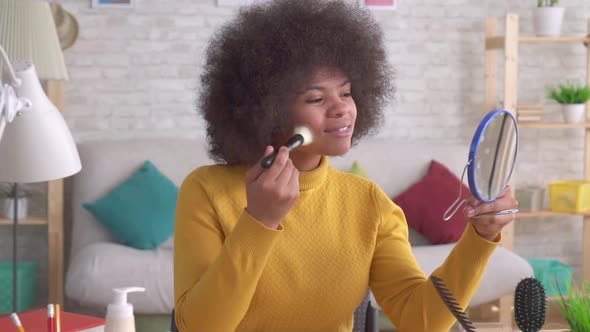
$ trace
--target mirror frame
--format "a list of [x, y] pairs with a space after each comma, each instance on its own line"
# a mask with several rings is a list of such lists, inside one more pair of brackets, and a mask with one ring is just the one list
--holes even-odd
[[490, 112], [482, 119], [473, 137], [468, 156], [468, 182], [471, 194], [479, 200], [487, 203], [495, 200], [499, 196], [497, 195], [490, 199], [485, 199], [479, 193], [475, 179], [475, 164], [474, 159], [477, 153], [481, 140], [482, 135], [488, 126], [495, 117], [501, 114], [507, 114], [515, 126], [516, 144], [514, 155], [514, 160], [507, 179], [502, 188], [501, 192], [505, 189], [509, 182], [515, 168], [517, 159], [519, 142], [518, 129], [518, 125], [514, 116], [509, 110], [499, 109]]

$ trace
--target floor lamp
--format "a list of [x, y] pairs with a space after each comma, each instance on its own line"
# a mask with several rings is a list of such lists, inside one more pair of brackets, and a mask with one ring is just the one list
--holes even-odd
[[[2, 84], [0, 88], [0, 174], [0, 181], [14, 183], [13, 189], [14, 207], [12, 235], [13, 239], [13, 311], [18, 312], [18, 270], [17, 237], [18, 215], [17, 191], [19, 183], [44, 182], [63, 178], [79, 172], [81, 165], [74, 140], [61, 114], [48, 98], [42, 88], [40, 79], [66, 79], [67, 75], [63, 58], [50, 8], [47, 2], [32, 0], [1, 0], [0, 5], [0, 23], [4, 28], [0, 32], [0, 62], [2, 66]], [[11, 63], [10, 58], [20, 59]]]

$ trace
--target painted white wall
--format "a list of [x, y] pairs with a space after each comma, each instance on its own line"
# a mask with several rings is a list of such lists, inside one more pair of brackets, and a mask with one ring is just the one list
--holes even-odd
[[[204, 124], [195, 111], [194, 99], [206, 44], [215, 29], [230, 18], [237, 9], [229, 7], [217, 7], [214, 0], [138, 0], [136, 9], [92, 9], [89, 0], [60, 0], [64, 7], [76, 17], [81, 27], [78, 41], [64, 53], [71, 80], [66, 82], [65, 103], [65, 118], [77, 140], [135, 137], [172, 136], [192, 137], [204, 134]], [[502, 16], [509, 12], [519, 14], [522, 34], [532, 34], [532, 10], [537, 1], [477, 0], [409, 0], [401, 2], [397, 11], [373, 12], [384, 29], [390, 58], [397, 71], [398, 93], [379, 135], [398, 140], [441, 141], [469, 143], [478, 121], [483, 117], [484, 61], [484, 23], [486, 16]], [[521, 147], [516, 176], [518, 185], [545, 185], [552, 180], [582, 177], [583, 130], [545, 130], [523, 129], [521, 133]], [[562, 79], [585, 79], [586, 48], [581, 45], [522, 45], [520, 55], [519, 97], [522, 102], [546, 102], [546, 118], [560, 120], [559, 107], [544, 98], [546, 86]], [[581, 263], [581, 236], [582, 224], [580, 218], [548, 218], [517, 221], [516, 251], [526, 257], [556, 258], [580, 268]], [[562, 5], [566, 8], [563, 34], [586, 35], [590, 13], [590, 2], [582, 0], [563, 0]], [[26, 257], [38, 257], [44, 272], [43, 257], [34, 256], [47, 244], [42, 231], [32, 230], [38, 246], [31, 247], [31, 240], [21, 239]], [[2, 241], [2, 252], [7, 254], [9, 241]], [[0, 229], [3, 239], [8, 239], [9, 229]], [[40, 286], [45, 287], [45, 281], [40, 279]]]

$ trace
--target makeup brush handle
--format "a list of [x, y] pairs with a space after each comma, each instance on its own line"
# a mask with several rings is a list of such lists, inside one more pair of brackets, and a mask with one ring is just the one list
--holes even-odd
[[[304, 139], [302, 135], [298, 134], [295, 134], [285, 145], [289, 151], [291, 151], [301, 145], [302, 145]], [[261, 162], [261, 166], [266, 169], [270, 168], [272, 165], [279, 151], [277, 148], [271, 155], [270, 155], [264, 158]]]
[[285, 145], [288, 149], [290, 151], [302, 145], [304, 140], [303, 136], [301, 134], [297, 134], [293, 136]]
[[266, 157], [261, 161], [261, 166], [266, 169], [267, 169], [271, 167], [273, 162], [277, 155], [279, 150], [275, 150], [272, 154]]

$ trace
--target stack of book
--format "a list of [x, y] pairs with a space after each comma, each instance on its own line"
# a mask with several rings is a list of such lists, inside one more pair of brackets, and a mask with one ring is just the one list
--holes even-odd
[[542, 114], [542, 104], [518, 104], [517, 109], [517, 118], [518, 122], [540, 122]]

